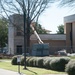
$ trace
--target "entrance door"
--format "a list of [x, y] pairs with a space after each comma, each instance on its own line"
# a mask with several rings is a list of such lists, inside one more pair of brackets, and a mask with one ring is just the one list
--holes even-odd
[[73, 31], [72, 22], [71, 24], [71, 28], [70, 35], [71, 47], [71, 53], [74, 53], [73, 46]]
[[17, 49], [16, 53], [18, 54], [22, 54], [22, 45], [17, 45]]
[[70, 35], [71, 45], [71, 49], [73, 49], [73, 38], [72, 35], [73, 37], [72, 32], [73, 34], [72, 29], [72, 22], [71, 24], [71, 28]]

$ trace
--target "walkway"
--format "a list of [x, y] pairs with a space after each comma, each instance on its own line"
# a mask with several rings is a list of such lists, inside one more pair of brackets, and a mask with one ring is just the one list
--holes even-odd
[[43, 74], [46, 75], [69, 75], [67, 74]]
[[[0, 75], [26, 75], [21, 73], [20, 73], [8, 70], [2, 69], [0, 69]], [[68, 75], [66, 74], [43, 74], [46, 75]]]
[[24, 75], [26, 74], [21, 74], [17, 72], [7, 70], [3, 69], [0, 69], [0, 75]]

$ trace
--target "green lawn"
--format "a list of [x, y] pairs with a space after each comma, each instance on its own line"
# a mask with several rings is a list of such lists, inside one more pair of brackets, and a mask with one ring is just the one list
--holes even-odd
[[[19, 67], [21, 68], [20, 71], [21, 69], [21, 73], [23, 73], [27, 75], [36, 75], [49, 74], [56, 74], [65, 73], [63, 72], [59, 72], [45, 69], [41, 68], [29, 67], [27, 67], [27, 70], [23, 70], [24, 67], [23, 66]], [[17, 65], [15, 66], [10, 64], [12, 63], [9, 62], [0, 62], [0, 68], [6, 69], [14, 71], [18, 71], [18, 66]]]

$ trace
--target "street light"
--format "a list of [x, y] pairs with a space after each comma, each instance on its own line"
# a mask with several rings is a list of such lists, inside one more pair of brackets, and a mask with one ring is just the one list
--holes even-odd
[[26, 38], [27, 39], [26, 37], [27, 35], [26, 24], [26, 14], [24, 6], [25, 6], [24, 1], [24, 0], [23, 1], [23, 11], [24, 23], [24, 69], [26, 69], [26, 56], [27, 44]]

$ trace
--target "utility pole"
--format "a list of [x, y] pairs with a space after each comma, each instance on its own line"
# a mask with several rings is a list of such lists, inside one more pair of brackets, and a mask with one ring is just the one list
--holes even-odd
[[26, 69], [26, 56], [27, 44], [27, 39], [26, 41], [27, 37], [26, 39], [27, 35], [26, 22], [26, 12], [25, 7], [24, 0], [23, 1], [23, 11], [24, 23], [24, 69]]

